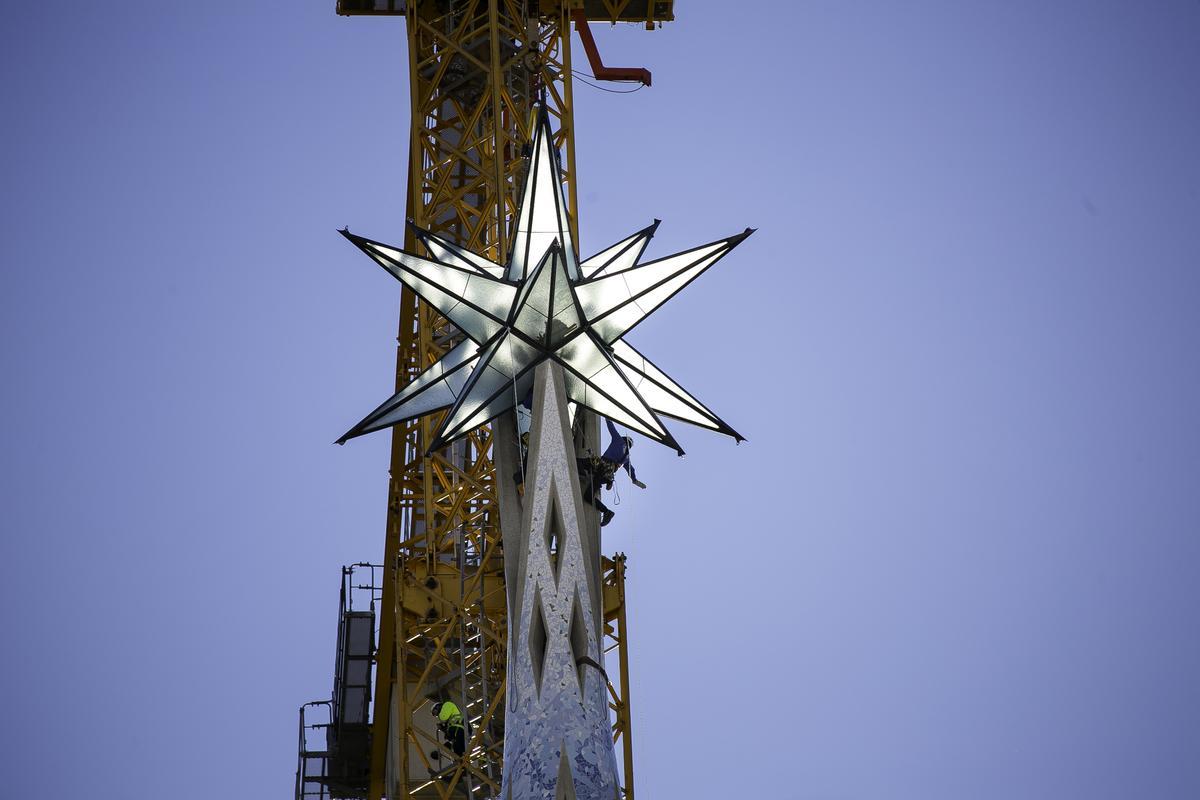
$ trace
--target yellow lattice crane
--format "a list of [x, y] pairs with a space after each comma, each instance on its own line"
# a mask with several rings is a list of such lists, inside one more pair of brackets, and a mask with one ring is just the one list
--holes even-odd
[[[506, 599], [491, 425], [485, 425], [441, 451], [426, 454], [426, 444], [442, 418], [439, 413], [394, 426], [383, 567], [372, 571], [371, 616], [353, 608], [353, 568], [346, 568], [334, 696], [327, 724], [301, 716], [301, 761], [297, 777], [297, 797], [434, 798], [499, 796], [501, 780], [506, 674]], [[535, 102], [542, 101], [551, 115], [573, 237], [577, 241], [571, 23], [575, 21], [594, 77], [650, 82], [648, 71], [602, 66], [587, 21], [644, 23], [648, 30], [674, 18], [672, 0], [337, 0], [338, 14], [406, 17], [411, 106], [407, 217], [417, 225], [498, 262], [508, 248], [528, 147], [533, 134]], [[633, 798], [623, 554], [602, 559], [605, 648], [618, 673], [609, 679], [615, 741], [622, 747], [625, 798]], [[396, 380], [398, 390], [445, 354], [462, 334], [406, 287], [401, 293]], [[467, 722], [466, 758], [442, 760], [436, 719], [428, 712], [435, 697], [454, 702]], [[354, 645], [367, 625], [377, 626], [377, 647]], [[405, 234], [405, 250], [418, 251], [411, 227]]]

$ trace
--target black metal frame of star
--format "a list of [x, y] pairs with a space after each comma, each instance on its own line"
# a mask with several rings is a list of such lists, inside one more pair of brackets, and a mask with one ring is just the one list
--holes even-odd
[[[461, 329], [466, 338], [346, 433], [338, 442], [449, 408], [426, 450], [437, 450], [510, 409], [528, 392], [536, 365], [547, 358], [563, 366], [569, 399], [683, 453], [659, 415], [720, 432], [741, 441], [740, 435], [621, 338], [752, 233], [745, 232], [642, 264], [638, 263], [660, 220], [580, 262], [574, 250], [562, 200], [560, 170], [551, 146], [548, 114], [541, 108], [507, 265], [499, 265], [410, 222], [415, 235], [431, 255], [424, 257], [342, 230], [350, 241]], [[539, 182], [552, 196], [555, 231], [534, 228], [535, 219], [544, 223], [549, 207], [539, 204]], [[531, 271], [527, 268], [541, 241], [546, 248]], [[619, 383], [606, 376], [602, 386], [598, 376], [611, 371]], [[507, 314], [496, 313], [507, 302]]]

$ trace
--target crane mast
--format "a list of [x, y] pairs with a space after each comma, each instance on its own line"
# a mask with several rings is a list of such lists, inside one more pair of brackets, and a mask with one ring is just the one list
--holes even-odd
[[[342, 652], [352, 641], [349, 624], [364, 624], [346, 601], [349, 583], [344, 584], [337, 675], [325, 745], [306, 746], [306, 732], [323, 726], [306, 722], [302, 709], [297, 798], [497, 798], [500, 793], [504, 728], [507, 632], [505, 574], [496, 471], [493, 456], [498, 425], [484, 425], [440, 451], [425, 452], [443, 414], [437, 413], [393, 426], [383, 564], [370, 588], [377, 642], [371, 649], [374, 677], [359, 681], [369, 694], [361, 725], [347, 724], [347, 677], [362, 654]], [[623, 0], [338, 0], [339, 15], [405, 15], [409, 61], [411, 120], [407, 200], [408, 221], [497, 262], [507, 253], [539, 101], [549, 112], [573, 237], [578, 242], [570, 21], [596, 20], [654, 23], [673, 19], [672, 2]], [[622, 745], [623, 797], [633, 798], [624, 593], [625, 556], [601, 558], [603, 625], [614, 740]], [[398, 391], [462, 339], [460, 331], [406, 286], [401, 291], [396, 376]], [[435, 719], [429, 712], [434, 699], [453, 701], [467, 722], [466, 758], [442, 759]], [[404, 249], [418, 252], [412, 226], [405, 226]], [[593, 65], [599, 64], [590, 33], [584, 41]]]
[[[445, 450], [425, 455], [425, 445], [440, 419], [427, 417], [393, 428], [385, 561], [390, 573], [385, 578], [372, 743], [371, 798], [455, 792], [461, 782], [474, 797], [498, 794], [502, 754], [506, 636], [506, 600], [490, 426], [484, 426]], [[506, 248], [509, 223], [515, 209], [522, 145], [529, 140], [530, 108], [536, 93], [543, 91], [555, 112], [560, 140], [568, 141], [567, 181], [574, 184], [569, 46], [560, 17], [529, 17], [524, 3], [477, 2], [473, 4], [415, 3], [407, 17], [411, 119], [408, 215], [414, 222], [472, 250], [499, 259]], [[396, 388], [403, 386], [457, 343], [458, 331], [406, 288], [401, 298]], [[429, 758], [439, 745], [427, 698], [446, 697], [460, 706], [471, 728], [468, 767], [439, 778], [441, 764]], [[417, 245], [409, 228], [404, 245]]]

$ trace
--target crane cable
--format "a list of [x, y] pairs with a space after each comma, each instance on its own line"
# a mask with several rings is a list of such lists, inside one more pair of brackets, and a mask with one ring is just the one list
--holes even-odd
[[646, 87], [640, 81], [624, 80], [613, 82], [624, 83], [636, 83], [640, 84], [636, 88], [624, 90], [610, 89], [590, 82], [587, 78], [594, 80], [599, 80], [595, 76], [572, 69], [571, 71], [572, 75], [583, 83], [591, 87], [604, 92], [619, 94], [632, 94]]

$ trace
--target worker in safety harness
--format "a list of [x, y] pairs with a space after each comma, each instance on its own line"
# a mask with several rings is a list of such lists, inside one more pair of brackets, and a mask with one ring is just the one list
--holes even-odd
[[629, 475], [634, 485], [642, 489], [646, 489], [646, 484], [637, 479], [635, 470], [630, 459], [630, 451], [634, 442], [629, 436], [620, 436], [614, 423], [606, 418], [605, 422], [611, 437], [611, 442], [600, 457], [578, 458], [577, 462], [580, 476], [583, 499], [601, 512], [600, 527], [606, 526], [616, 514], [601, 501], [598, 489], [602, 486], [610, 491], [613, 487], [616, 471], [623, 468]]
[[433, 704], [431, 711], [438, 721], [438, 728], [446, 738], [446, 745], [452, 749], [455, 754], [461, 756], [465, 753], [466, 734], [462, 715], [456, 704], [451, 701], [444, 701]]

